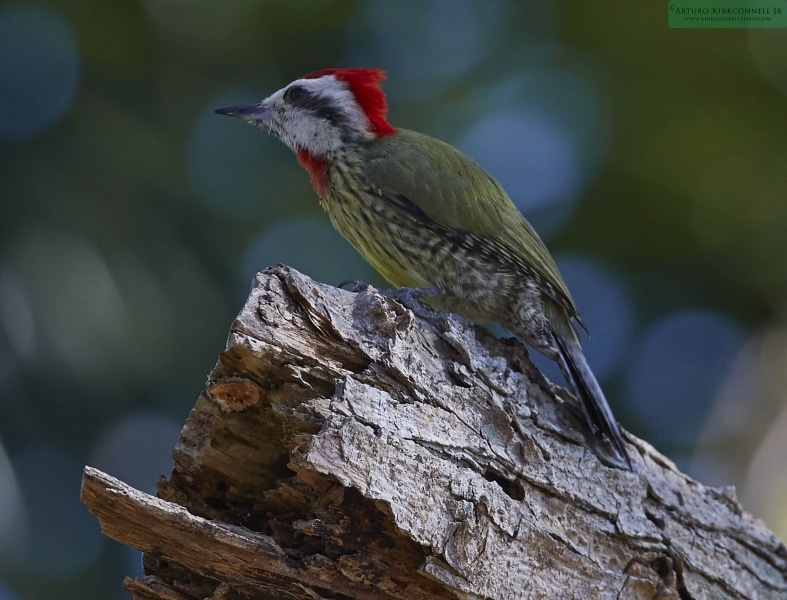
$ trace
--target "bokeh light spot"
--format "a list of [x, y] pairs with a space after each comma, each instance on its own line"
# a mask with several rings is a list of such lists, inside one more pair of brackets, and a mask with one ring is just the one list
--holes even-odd
[[408, 98], [429, 93], [465, 73], [484, 59], [494, 47], [488, 40], [500, 35], [505, 25], [505, 4], [499, 0], [490, 0], [480, 3], [469, 0], [428, 0], [416, 6], [397, 2], [367, 2], [362, 5], [359, 30], [374, 32], [369, 48], [354, 48], [358, 54], [350, 62], [364, 64], [374, 64], [384, 65], [402, 86], [391, 86], [389, 93], [394, 97], [405, 89]]
[[348, 279], [361, 279], [370, 282], [375, 276], [374, 271], [361, 257], [350, 244], [335, 231], [326, 218], [306, 217], [279, 221], [261, 233], [253, 242], [247, 251], [240, 275], [241, 284], [247, 287], [256, 273], [269, 266], [281, 263], [291, 266], [318, 281], [334, 285]]
[[82, 238], [65, 231], [37, 228], [23, 231], [10, 247], [9, 266], [32, 302], [37, 328], [47, 347], [53, 350], [59, 361], [68, 365], [76, 372], [93, 381], [102, 373], [111, 373], [116, 365], [111, 352], [122, 328], [125, 306], [110, 269], [95, 247]]
[[[559, 269], [592, 336], [589, 340], [581, 333], [583, 351], [596, 377], [600, 381], [611, 376], [619, 366], [629, 346], [634, 322], [633, 308], [622, 280], [600, 261], [579, 255], [556, 256]], [[563, 382], [562, 376], [557, 364], [537, 352], [532, 352], [531, 357], [543, 373], [552, 381]]]
[[0, 600], [16, 600], [16, 598], [11, 592], [9, 588], [4, 585], [2, 581], [0, 581]]
[[[765, 517], [777, 535], [783, 536], [787, 535], [787, 485], [787, 479], [784, 475], [785, 471], [784, 462], [787, 455], [787, 406], [782, 405], [780, 413], [772, 419], [770, 428], [759, 444], [751, 461], [741, 493], [747, 502], [746, 506], [751, 510], [755, 510]], [[773, 476], [780, 472], [782, 476]]]
[[[517, 113], [499, 113], [486, 116], [474, 124], [460, 144], [460, 148], [482, 165], [500, 182], [519, 209], [530, 219], [543, 235], [549, 235], [544, 230], [553, 231], [565, 222], [571, 213], [571, 208], [579, 193], [582, 185], [577, 157], [577, 151], [570, 137], [548, 115], [522, 111]], [[536, 218], [546, 207], [553, 210], [561, 208], [560, 218], [549, 223]]]
[[464, 99], [441, 108], [427, 131], [464, 151], [499, 180], [514, 202], [544, 239], [553, 235], [573, 216], [576, 203], [584, 189], [599, 173], [609, 152], [610, 127], [608, 114], [593, 73], [581, 64], [558, 69], [535, 66], [468, 92]]
[[633, 410], [648, 429], [648, 438], [655, 443], [683, 449], [694, 444], [713, 401], [734, 358], [744, 345], [745, 339], [742, 329], [727, 316], [706, 310], [678, 312], [657, 321], [644, 333], [633, 353], [626, 380], [627, 393]]
[[67, 22], [54, 9], [38, 6], [10, 5], [0, 10], [0, 137], [11, 139], [26, 139], [44, 130], [63, 116], [70, 105], [77, 88], [80, 62], [75, 38]]
[[580, 256], [557, 257], [560, 271], [584, 320], [588, 326], [592, 337], [583, 341], [583, 350], [597, 378], [601, 380], [611, 375], [618, 367], [627, 350], [632, 332], [634, 320], [633, 308], [623, 281], [600, 261]]
[[605, 101], [598, 91], [599, 85], [593, 72], [581, 61], [577, 60], [577, 65], [557, 68], [540, 65], [511, 75], [490, 86], [478, 89], [474, 94], [477, 104], [484, 104], [483, 113], [501, 113], [521, 111], [524, 107], [537, 115], [547, 115], [551, 123], [559, 124], [561, 131], [570, 136], [573, 142], [580, 150], [577, 154], [577, 160], [581, 162], [586, 172], [594, 172], [609, 152], [610, 123]]

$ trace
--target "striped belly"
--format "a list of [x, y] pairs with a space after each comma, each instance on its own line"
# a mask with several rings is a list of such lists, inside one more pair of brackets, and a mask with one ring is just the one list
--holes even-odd
[[418, 238], [418, 233], [413, 230], [415, 224], [403, 222], [409, 218], [405, 215], [397, 215], [394, 210], [387, 211], [384, 206], [374, 206], [374, 199], [364, 198], [365, 194], [350, 194], [340, 199], [326, 199], [323, 204], [334, 226], [376, 270], [395, 287], [430, 287], [436, 284], [422, 268], [420, 254], [422, 250]]
[[471, 254], [458, 242], [442, 236], [411, 216], [385, 203], [383, 199], [364, 193], [351, 193], [338, 198], [329, 197], [322, 202], [334, 226], [383, 277], [396, 287], [436, 288], [442, 293], [439, 303], [442, 308], [476, 320], [496, 320], [508, 305], [514, 277], [481, 257]]

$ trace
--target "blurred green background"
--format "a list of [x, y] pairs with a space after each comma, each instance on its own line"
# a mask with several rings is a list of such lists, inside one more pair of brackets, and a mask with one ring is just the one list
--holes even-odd
[[249, 126], [211, 114], [214, 107], [257, 101], [304, 73], [330, 66], [372, 66], [387, 69], [391, 123], [435, 135], [466, 151], [498, 178], [548, 242], [594, 336], [585, 347], [621, 422], [708, 485], [735, 484], [745, 507], [787, 538], [787, 333], [787, 30], [669, 30], [666, 3], [484, 0], [371, 1], [43, 0], [0, 4], [0, 600], [122, 598], [120, 578], [140, 571], [138, 554], [101, 537], [96, 522], [78, 502], [81, 466], [89, 463], [149, 492], [171, 466], [171, 449], [257, 270], [282, 261], [333, 285], [348, 277], [379, 281], [330, 226], [300, 168], [286, 147]]

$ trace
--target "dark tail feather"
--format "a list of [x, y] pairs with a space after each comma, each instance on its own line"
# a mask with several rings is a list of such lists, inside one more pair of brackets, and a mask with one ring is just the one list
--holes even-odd
[[561, 369], [581, 403], [585, 417], [599, 443], [597, 448], [600, 459], [608, 465], [623, 469], [631, 470], [631, 464], [620, 429], [600, 387], [588, 365], [579, 345], [563, 339], [558, 335], [554, 335], [559, 351]]

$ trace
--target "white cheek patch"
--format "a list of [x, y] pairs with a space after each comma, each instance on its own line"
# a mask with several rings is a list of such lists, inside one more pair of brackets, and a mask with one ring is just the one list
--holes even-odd
[[340, 148], [342, 144], [341, 131], [334, 127], [327, 121], [315, 115], [302, 113], [297, 115], [289, 114], [288, 123], [284, 125], [285, 135], [290, 141], [285, 141], [293, 150], [304, 149], [316, 156], [323, 156]]

